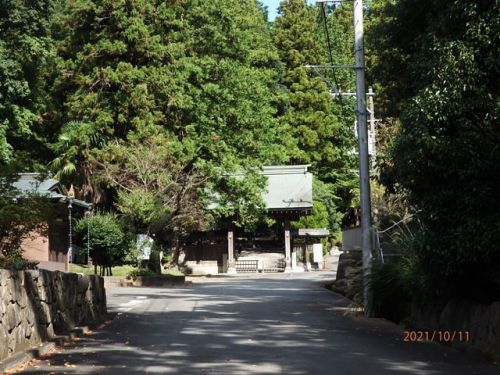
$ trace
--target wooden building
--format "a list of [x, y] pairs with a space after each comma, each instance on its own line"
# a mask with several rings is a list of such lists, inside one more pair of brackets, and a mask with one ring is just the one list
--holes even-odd
[[[313, 177], [308, 170], [309, 165], [263, 166], [262, 174], [267, 178], [267, 188], [263, 196], [269, 216], [275, 220], [276, 224], [266, 233], [260, 235], [253, 233], [250, 241], [244, 228], [236, 228], [229, 226], [224, 230], [214, 232], [194, 235], [184, 248], [185, 255], [184, 262], [188, 272], [199, 273], [217, 273], [217, 270], [228, 273], [245, 272], [243, 271], [253, 272], [264, 269], [274, 269], [292, 272], [292, 234], [289, 222], [298, 220], [301, 216], [311, 214], [313, 205], [312, 185]], [[264, 264], [266, 255], [281, 255], [276, 261], [282, 262], [284, 266], [268, 266]]]
[[57, 180], [49, 178], [44, 180], [40, 180], [40, 175], [36, 173], [21, 173], [19, 179], [12, 185], [17, 189], [19, 199], [28, 194], [36, 194], [42, 199], [49, 200], [54, 209], [52, 214], [47, 219], [47, 231], [42, 232], [32, 233], [22, 242], [21, 247], [25, 259], [38, 262], [38, 267], [41, 269], [68, 271], [68, 253], [71, 245], [70, 240], [70, 216], [75, 217], [82, 216], [85, 211], [91, 209], [92, 205], [86, 202], [66, 196], [63, 192], [62, 186]]

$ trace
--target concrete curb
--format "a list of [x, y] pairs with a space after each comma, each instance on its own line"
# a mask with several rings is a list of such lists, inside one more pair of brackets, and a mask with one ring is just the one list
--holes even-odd
[[114, 319], [117, 314], [115, 313], [107, 313], [103, 318], [93, 322], [89, 325], [76, 327], [68, 332], [54, 337], [47, 342], [41, 344], [37, 347], [28, 349], [24, 352], [18, 353], [0, 362], [0, 374], [4, 374], [10, 371], [12, 371], [21, 366], [25, 363], [33, 359], [37, 359], [46, 355], [51, 352], [55, 348], [64, 346], [64, 344], [78, 337], [82, 336], [89, 331], [98, 327], [106, 321]]

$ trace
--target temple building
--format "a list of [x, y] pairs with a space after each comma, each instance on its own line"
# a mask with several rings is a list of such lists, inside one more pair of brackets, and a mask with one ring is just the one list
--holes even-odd
[[[184, 244], [184, 260], [185, 269], [188, 273], [199, 274], [234, 273], [249, 272], [273, 272], [280, 271], [289, 272], [307, 269], [310, 262], [307, 249], [312, 248], [310, 238], [321, 238], [329, 235], [329, 231], [314, 232], [312, 237], [306, 229], [293, 231], [290, 222], [299, 220], [301, 216], [312, 214], [313, 205], [312, 174], [308, 171], [309, 165], [264, 166], [261, 173], [267, 178], [267, 187], [263, 197], [270, 218], [274, 219], [275, 223], [271, 228], [263, 225], [254, 230], [249, 230], [245, 228], [237, 228], [226, 223], [223, 228], [213, 232], [194, 234]], [[294, 237], [299, 235], [307, 236], [309, 241], [300, 241], [303, 245], [294, 246]]]

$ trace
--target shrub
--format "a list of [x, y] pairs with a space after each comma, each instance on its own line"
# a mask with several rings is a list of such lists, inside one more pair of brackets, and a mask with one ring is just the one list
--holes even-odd
[[152, 249], [148, 263], [148, 267], [154, 274], [159, 275], [161, 274], [161, 264], [160, 253], [156, 245], [154, 243]]
[[128, 278], [130, 278], [145, 276], [156, 276], [155, 272], [147, 268], [138, 268], [140, 269], [135, 269], [130, 272], [129, 271]]
[[425, 282], [425, 273], [422, 268], [421, 263], [417, 249], [420, 242], [422, 241], [423, 229], [418, 221], [409, 225], [404, 224], [397, 228], [391, 236], [393, 243], [399, 251], [399, 256], [387, 258], [384, 264], [380, 259], [375, 260], [372, 267], [370, 280], [371, 298], [371, 309], [373, 314], [377, 316], [381, 316], [398, 323], [409, 314], [409, 310], [412, 302], [421, 300], [429, 296], [428, 290], [429, 286]]
[[[85, 244], [89, 240], [90, 248], [90, 254], [96, 264], [102, 266], [110, 267], [121, 263], [125, 260], [129, 247], [128, 240], [123, 228], [122, 224], [114, 214], [108, 213], [96, 213], [96, 214], [80, 219], [75, 226], [75, 232]], [[88, 238], [88, 231], [90, 234], [90, 238]]]
[[407, 316], [412, 297], [411, 291], [408, 287], [407, 282], [402, 275], [402, 260], [393, 260], [383, 263], [378, 261], [373, 264], [370, 281], [371, 295], [371, 311], [376, 316], [380, 316], [398, 323]]

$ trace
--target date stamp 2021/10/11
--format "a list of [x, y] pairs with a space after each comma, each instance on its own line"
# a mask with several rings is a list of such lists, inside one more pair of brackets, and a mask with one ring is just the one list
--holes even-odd
[[408, 342], [426, 342], [424, 341], [447, 342], [451, 343], [454, 342], [468, 342], [470, 338], [469, 331], [438, 331], [404, 331], [403, 341]]

